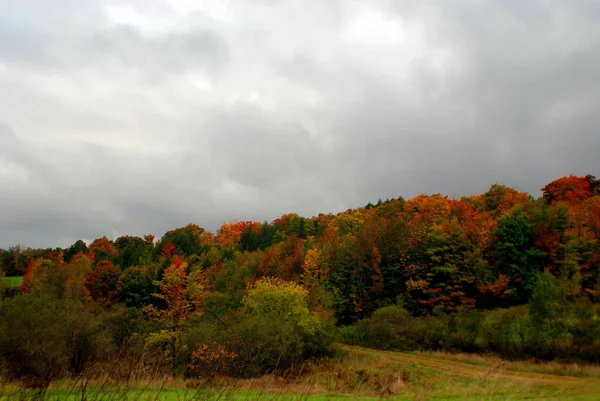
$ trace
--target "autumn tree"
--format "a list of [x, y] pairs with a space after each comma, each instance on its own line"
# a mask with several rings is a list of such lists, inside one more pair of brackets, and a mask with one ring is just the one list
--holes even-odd
[[182, 257], [186, 257], [191, 255], [204, 253], [209, 250], [214, 243], [214, 237], [212, 233], [208, 232], [201, 227], [195, 224], [188, 224], [187, 226], [169, 231], [164, 235], [155, 247], [155, 253], [160, 254], [166, 244], [171, 243], [175, 247], [173, 253]]
[[85, 286], [85, 276], [91, 271], [91, 261], [87, 255], [80, 253], [73, 257], [68, 264], [62, 263], [60, 261], [40, 258], [30, 262], [26, 272], [22, 286], [23, 292], [35, 294], [36, 296], [48, 297], [62, 301], [75, 301], [79, 302], [88, 300], [89, 294]]
[[122, 236], [115, 240], [115, 245], [118, 250], [119, 255], [118, 258], [117, 263], [121, 270], [123, 270], [127, 267], [137, 265], [142, 265], [149, 264], [151, 260], [151, 256], [152, 246], [148, 244], [149, 243], [140, 237], [130, 236]]
[[160, 291], [152, 295], [164, 302], [164, 306], [160, 307], [153, 305], [146, 305], [144, 309], [147, 315], [159, 323], [162, 327], [161, 331], [154, 332], [148, 337], [147, 342], [150, 352], [154, 352], [167, 358], [167, 361], [173, 363], [175, 355], [180, 348], [182, 330], [187, 318], [192, 310], [192, 306], [186, 294], [187, 290], [186, 286], [188, 278], [187, 269], [188, 266], [184, 259], [175, 254], [170, 264], [163, 273], [162, 280], [155, 282]]
[[77, 240], [77, 241], [64, 251], [64, 261], [68, 263], [76, 254], [81, 253], [86, 253], [88, 252], [88, 248], [86, 244], [83, 240]]
[[186, 295], [186, 285], [188, 276], [187, 271], [188, 266], [184, 259], [180, 258], [179, 256], [175, 256], [168, 268], [164, 271], [162, 279], [158, 282], [159, 292], [154, 295], [164, 301], [166, 306], [164, 309], [152, 311], [166, 327], [169, 331], [178, 331], [191, 311], [191, 305]]
[[85, 284], [93, 299], [101, 305], [107, 307], [116, 302], [118, 294], [118, 286], [120, 271], [113, 263], [107, 260], [102, 260], [97, 262], [91, 272], [87, 273], [85, 277]]
[[588, 175], [584, 177], [582, 176], [577, 176], [571, 175], [567, 177], [563, 177], [553, 181], [542, 188], [543, 196], [549, 203], [560, 201], [566, 201], [570, 203], [579, 202], [589, 198], [598, 192], [598, 182], [594, 176]]
[[531, 199], [531, 196], [526, 193], [520, 192], [512, 188], [498, 184], [493, 184], [487, 192], [483, 194], [486, 210], [498, 216], [500, 216], [514, 207], [519, 205], [523, 205]]
[[242, 236], [245, 232], [254, 233], [258, 233], [261, 228], [261, 224], [256, 222], [248, 221], [233, 221], [235, 222], [226, 223], [221, 226], [215, 238], [217, 244], [222, 248], [227, 248], [237, 250], [240, 246]]
[[93, 241], [89, 247], [89, 254], [94, 262], [107, 261], [114, 263], [117, 259], [119, 255], [118, 250], [115, 246], [113, 242], [106, 237], [102, 237]]

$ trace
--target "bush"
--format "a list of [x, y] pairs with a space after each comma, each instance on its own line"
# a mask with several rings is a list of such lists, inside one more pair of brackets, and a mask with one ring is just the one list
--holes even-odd
[[506, 357], [512, 358], [522, 356], [526, 349], [526, 341], [529, 328], [529, 321], [526, 309], [522, 307], [509, 309], [492, 311], [488, 313], [486, 318], [481, 327], [480, 334], [482, 348], [499, 354]]
[[240, 307], [240, 301], [232, 296], [233, 294], [217, 292], [210, 292], [203, 298], [202, 310], [204, 314], [204, 319], [211, 319], [216, 320], [222, 317], [230, 310], [236, 309]]
[[574, 351], [586, 359], [596, 362], [600, 361], [600, 305], [594, 305], [586, 298], [580, 298], [574, 304], [574, 312], [577, 319], [574, 321], [569, 330], [573, 339]]
[[464, 311], [448, 316], [448, 336], [445, 345], [446, 349], [454, 351], [473, 352], [478, 350], [478, 341], [480, 334], [481, 327], [484, 321], [484, 316], [481, 312], [469, 310], [470, 311]]
[[367, 329], [369, 323], [368, 319], [363, 319], [356, 322], [354, 325], [344, 326], [339, 329], [339, 337], [341, 342], [352, 345], [364, 345], [368, 336]]
[[419, 349], [426, 350], [434, 350], [445, 349], [449, 337], [448, 330], [448, 320], [447, 316], [442, 315], [440, 316], [431, 316], [415, 318], [411, 321], [410, 330], [408, 334], [416, 344], [418, 344]]
[[389, 349], [406, 350], [415, 349], [417, 345], [411, 337], [410, 334], [412, 319], [408, 312], [403, 308], [399, 306], [386, 306], [375, 311], [369, 320], [367, 327], [367, 336], [366, 345], [380, 349]]
[[236, 376], [257, 376], [277, 370], [287, 369], [306, 359], [327, 354], [335, 338], [335, 326], [322, 315], [310, 310], [307, 300], [307, 291], [297, 284], [270, 279], [264, 279], [256, 284], [244, 298], [242, 310], [230, 311], [218, 320], [208, 318], [204, 320], [200, 319], [184, 332], [182, 340], [183, 350], [178, 359], [188, 361], [189, 375], [205, 376], [220, 372]]
[[70, 374], [77, 375], [100, 356], [102, 338], [98, 319], [82, 310], [81, 306], [33, 295], [22, 295], [0, 302], [0, 357], [5, 373], [8, 377], [21, 380], [31, 386], [47, 386], [53, 379]]

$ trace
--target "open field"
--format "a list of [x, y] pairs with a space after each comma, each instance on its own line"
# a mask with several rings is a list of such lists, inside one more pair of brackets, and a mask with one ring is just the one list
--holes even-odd
[[19, 287], [23, 281], [23, 276], [11, 276], [9, 277], [5, 277], [4, 279], [8, 282], [9, 286], [14, 287]]
[[[130, 385], [111, 383], [107, 380], [96, 380], [87, 384], [83, 399], [82, 383], [68, 382], [56, 383], [49, 389], [44, 398], [50, 400], [116, 400], [120, 399], [143, 400], [190, 400], [213, 399], [231, 400], [278, 399], [288, 400], [353, 399], [378, 399], [383, 397], [397, 399], [433, 399], [444, 400], [483, 399], [490, 400], [549, 399], [572, 400], [600, 400], [600, 367], [593, 365], [561, 364], [556, 362], [533, 364], [522, 362], [509, 362], [493, 357], [463, 354], [386, 352], [356, 347], [342, 346], [337, 359], [309, 362], [301, 368], [282, 375], [269, 375], [257, 379], [235, 380], [222, 377], [214, 379], [210, 382], [177, 380], [168, 378]], [[12, 386], [6, 385], [1, 400], [22, 399], [23, 393]], [[33, 398], [34, 394], [30, 389], [28, 398]]]

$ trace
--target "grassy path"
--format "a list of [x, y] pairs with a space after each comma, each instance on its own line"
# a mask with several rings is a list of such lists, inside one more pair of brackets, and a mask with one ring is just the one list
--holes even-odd
[[346, 350], [355, 355], [367, 355], [377, 359], [381, 365], [396, 364], [410, 369], [421, 370], [423, 375], [430, 374], [430, 380], [435, 382], [429, 386], [426, 385], [412, 392], [409, 384], [406, 395], [421, 396], [424, 389], [429, 391], [429, 397], [425, 394], [425, 399], [547, 399], [600, 400], [600, 379], [591, 377], [580, 377], [529, 372], [504, 369], [500, 364], [477, 364], [457, 361], [441, 356], [433, 356], [420, 353], [410, 353], [375, 350], [352, 346], [343, 346]]
[[379, 351], [350, 346], [344, 347], [350, 351], [368, 353], [375, 355], [383, 355], [391, 361], [409, 365], [413, 365], [426, 367], [462, 376], [469, 377], [485, 378], [496, 380], [512, 380], [538, 382], [549, 382], [553, 384], [564, 385], [574, 384], [600, 386], [600, 379], [575, 377], [571, 376], [542, 374], [541, 373], [517, 372], [510, 370], [505, 370], [499, 367], [489, 366], [480, 366], [473, 364], [458, 362], [419, 354], [385, 351]]

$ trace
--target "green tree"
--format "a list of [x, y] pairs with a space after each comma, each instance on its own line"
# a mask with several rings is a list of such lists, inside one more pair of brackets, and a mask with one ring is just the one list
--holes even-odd
[[152, 295], [157, 292], [158, 288], [154, 281], [154, 277], [151, 273], [150, 269], [136, 266], [132, 266], [125, 269], [118, 279], [117, 289], [119, 301], [124, 303], [127, 307], [142, 307], [146, 305], [154, 303], [157, 299]]
[[535, 229], [521, 208], [516, 208], [499, 219], [494, 235], [495, 239], [494, 248], [492, 252], [496, 267], [500, 273], [510, 277], [509, 293], [514, 303], [522, 303], [527, 302], [535, 285], [537, 274], [541, 269], [540, 259], [544, 255], [535, 248]]
[[278, 279], [266, 278], [258, 282], [254, 286], [243, 299], [243, 310], [250, 321], [251, 338], [260, 339], [265, 359], [263, 369], [285, 368], [293, 365], [306, 357], [320, 354], [326, 351], [333, 340], [333, 336], [327, 321], [319, 314], [310, 310], [308, 300], [308, 291], [299, 285], [292, 282], [285, 282]]
[[160, 254], [164, 246], [171, 242], [175, 247], [175, 254], [184, 257], [192, 255], [196, 255], [207, 252], [214, 242], [212, 235], [202, 228], [195, 224], [188, 224], [187, 226], [169, 231], [162, 237], [159, 243], [155, 246], [154, 251], [156, 255]]
[[566, 347], [570, 339], [569, 329], [572, 324], [571, 319], [571, 306], [567, 299], [567, 294], [565, 290], [569, 287], [561, 284], [556, 279], [547, 269], [539, 275], [529, 303], [529, 313], [532, 331], [530, 331], [528, 341], [530, 349], [543, 356], [550, 356], [555, 355]]
[[66, 263], [70, 262], [73, 257], [77, 254], [81, 252], [82, 253], [86, 253], [88, 252], [88, 248], [86, 244], [83, 240], [78, 240], [68, 248], [64, 250], [64, 260]]

